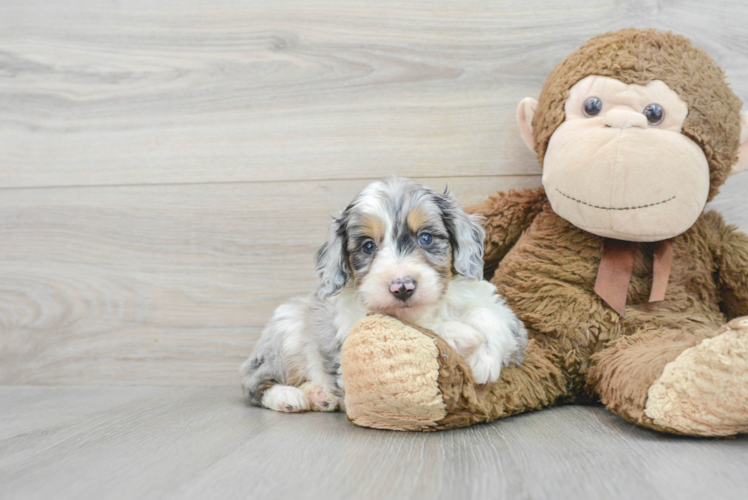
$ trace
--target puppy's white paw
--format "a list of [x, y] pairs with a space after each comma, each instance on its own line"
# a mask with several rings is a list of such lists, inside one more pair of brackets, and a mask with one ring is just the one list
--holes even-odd
[[498, 380], [501, 370], [501, 356], [496, 356], [491, 353], [487, 344], [483, 344], [475, 353], [467, 357], [466, 360], [471, 367], [474, 376], [478, 384], [484, 384]]
[[441, 337], [460, 354], [465, 358], [467, 358], [476, 353], [481, 346], [485, 344], [486, 340], [484, 335], [471, 326], [459, 321], [447, 321], [435, 328], [436, 333]]
[[308, 411], [310, 408], [310, 402], [306, 395], [299, 388], [283, 385], [274, 385], [265, 392], [262, 399], [262, 406], [276, 411], [290, 413]]
[[338, 398], [331, 393], [331, 391], [325, 389], [322, 385], [311, 382], [305, 382], [300, 388], [309, 400], [312, 411], [335, 411], [338, 406]]

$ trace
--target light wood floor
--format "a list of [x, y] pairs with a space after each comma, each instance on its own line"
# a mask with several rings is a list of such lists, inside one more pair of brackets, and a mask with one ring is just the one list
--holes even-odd
[[[593, 35], [625, 27], [655, 27], [685, 34], [709, 52], [724, 69], [736, 93], [748, 103], [748, 2], [741, 0], [461, 0], [120, 0], [1, 0], [0, 5], [0, 499], [67, 498], [554, 498], [748, 498], [748, 441], [680, 439], [635, 428], [597, 407], [559, 408], [457, 431], [432, 434], [400, 434], [355, 428], [340, 415], [283, 415], [243, 406], [237, 372], [275, 306], [314, 287], [313, 253], [324, 237], [329, 218], [371, 180], [390, 174], [414, 177], [439, 189], [449, 183], [463, 203], [475, 203], [494, 191], [540, 185], [535, 156], [526, 150], [514, 125], [515, 106], [524, 96], [536, 96], [553, 65]], [[730, 179], [712, 204], [730, 222], [748, 231], [748, 173]]]
[[523, 415], [485, 425], [438, 433], [402, 433], [359, 428], [348, 423], [342, 414], [284, 414], [245, 406], [237, 387], [190, 388], [42, 387], [0, 387], [0, 498], [5, 500], [54, 499], [286, 499], [400, 499], [637, 499], [745, 499], [748, 486], [748, 436], [727, 440], [709, 440], [664, 436], [629, 424], [598, 407], [567, 406]]

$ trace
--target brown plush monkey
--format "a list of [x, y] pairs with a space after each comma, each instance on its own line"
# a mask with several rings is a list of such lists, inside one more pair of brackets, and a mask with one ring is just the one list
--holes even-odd
[[381, 316], [371, 316], [356, 325], [344, 347], [342, 360], [348, 416], [357, 425], [404, 430], [430, 430], [458, 427], [558, 404], [600, 399], [609, 409], [632, 423], [665, 432], [707, 436], [728, 436], [748, 430], [748, 237], [725, 224], [718, 213], [702, 211], [727, 177], [748, 165], [748, 114], [740, 115], [741, 103], [726, 83], [722, 72], [707, 55], [682, 36], [651, 30], [625, 30], [598, 36], [564, 59], [551, 73], [538, 100], [524, 99], [517, 110], [523, 141], [536, 152], [543, 166], [543, 188], [496, 194], [471, 210], [486, 217], [486, 273], [528, 328], [531, 338], [522, 364], [505, 368], [496, 384], [476, 385], [466, 363], [436, 335]]

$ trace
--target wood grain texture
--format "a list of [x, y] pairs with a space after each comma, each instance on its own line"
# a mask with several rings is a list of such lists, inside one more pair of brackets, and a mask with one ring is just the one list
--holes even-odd
[[[722, 65], [739, 96], [748, 100], [748, 3], [742, 1], [650, 0], [579, 2], [564, 0], [492, 1], [298, 0], [273, 2], [184, 0], [96, 2], [92, 0], [3, 0], [0, 11], [0, 384], [130, 384], [179, 385], [235, 383], [237, 364], [247, 355], [274, 308], [288, 298], [314, 289], [312, 255], [324, 236], [329, 218], [371, 180], [392, 173], [414, 177], [438, 187], [449, 181], [465, 203], [474, 203], [495, 190], [539, 185], [537, 161], [523, 145], [513, 121], [516, 103], [527, 94], [536, 97], [549, 71], [561, 58], [595, 34], [628, 26], [672, 29], [690, 36]], [[730, 221], [748, 230], [748, 173], [731, 179], [713, 204]]]
[[101, 2], [91, 0], [4, 0], [0, 12], [0, 187], [176, 183], [379, 177], [395, 171], [407, 176], [514, 175], [540, 172], [535, 161], [524, 148], [514, 125], [514, 110], [521, 97], [537, 95], [546, 76], [557, 62], [593, 35], [625, 27], [654, 27], [682, 32], [706, 49], [725, 69], [738, 94], [748, 100], [748, 3], [743, 1], [649, 0], [584, 2], [563, 0], [497, 1], [470, 0], [461, 2], [384, 0], [322, 1], [245, 2], [192, 0]]
[[[341, 414], [284, 414], [245, 406], [238, 387], [192, 388], [140, 388], [10, 387], [0, 387], [0, 402], [14, 401], [13, 405], [0, 405], [0, 422], [22, 420], [28, 425], [0, 434], [0, 497], [7, 500], [39, 498], [165, 499], [216, 498], [226, 499], [275, 498], [383, 499], [394, 498], [601, 499], [743, 499], [748, 485], [748, 436], [727, 440], [705, 440], [663, 435], [631, 425], [598, 407], [567, 406], [522, 415], [485, 425], [434, 433], [402, 433], [361, 428], [350, 425]], [[120, 404], [111, 404], [116, 393], [124, 395]]]
[[[245, 359], [275, 307], [291, 297], [315, 290], [313, 253], [326, 238], [330, 217], [346, 205], [368, 180], [303, 182], [27, 189], [8, 190], [0, 199], [0, 307], [0, 382], [8, 384], [140, 384], [230, 384], [238, 381], [238, 364]], [[441, 190], [447, 182], [468, 204], [499, 188], [535, 186], [536, 177], [492, 177], [482, 178], [428, 179]]]

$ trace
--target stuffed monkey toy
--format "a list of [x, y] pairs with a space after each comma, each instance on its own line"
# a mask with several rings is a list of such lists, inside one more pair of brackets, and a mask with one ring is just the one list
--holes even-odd
[[518, 122], [524, 142], [535, 151], [543, 167], [543, 188], [499, 193], [469, 210], [485, 217], [485, 272], [526, 326], [530, 337], [522, 363], [505, 367], [496, 383], [477, 385], [466, 362], [435, 334], [378, 314], [358, 322], [343, 347], [342, 364], [348, 418], [357, 425], [398, 430], [433, 430], [460, 427], [565, 403], [601, 400], [609, 410], [634, 424], [669, 433], [705, 436], [727, 436], [748, 431], [748, 237], [725, 224], [719, 213], [703, 211], [728, 176], [748, 165], [748, 113], [740, 114], [741, 104], [710, 57], [682, 36], [658, 31], [629, 29], [597, 36], [564, 59], [550, 74], [537, 101], [527, 98], [518, 105]]

